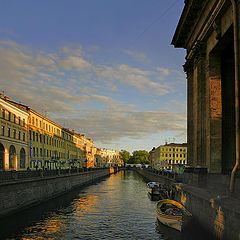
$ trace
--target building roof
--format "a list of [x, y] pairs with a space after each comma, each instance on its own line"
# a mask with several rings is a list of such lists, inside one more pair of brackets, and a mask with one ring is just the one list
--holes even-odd
[[167, 143], [164, 145], [162, 146], [175, 147], [187, 147], [187, 143]]
[[208, 2], [208, 0], [200, 0], [202, 1], [196, 0], [185, 0], [185, 5], [182, 13], [172, 40], [171, 44], [178, 48], [186, 48], [187, 43], [193, 32], [197, 24], [199, 19], [201, 16], [204, 9]]

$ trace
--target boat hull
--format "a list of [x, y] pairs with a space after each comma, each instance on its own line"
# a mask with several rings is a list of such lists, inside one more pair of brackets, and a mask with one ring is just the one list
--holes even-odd
[[151, 195], [160, 195], [160, 189], [158, 188], [148, 188], [148, 193]]
[[166, 217], [166, 215], [157, 214], [157, 217], [158, 221], [167, 226], [175, 229], [179, 231], [182, 231], [182, 219], [178, 219], [170, 218]]
[[[165, 200], [160, 200], [157, 205], [156, 213], [157, 215], [157, 219], [163, 224], [170, 227], [175, 229], [179, 231], [182, 231], [182, 227], [185, 220], [191, 216], [191, 213], [180, 203], [176, 201], [168, 199], [163, 199]], [[178, 215], [166, 214], [161, 208], [163, 205], [164, 204], [170, 205], [179, 209], [182, 211], [182, 215]]]

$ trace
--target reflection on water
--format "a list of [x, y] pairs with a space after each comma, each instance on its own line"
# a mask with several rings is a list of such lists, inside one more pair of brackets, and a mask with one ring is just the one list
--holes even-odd
[[26, 240], [35, 239], [54, 239], [58, 240], [63, 239], [145, 239], [198, 239], [196, 238], [189, 238], [180, 234], [176, 231], [157, 223], [155, 212], [156, 202], [150, 200], [147, 193], [146, 184], [138, 174], [130, 171], [122, 172], [112, 176], [94, 185], [87, 187], [83, 190], [75, 190], [61, 197], [52, 200], [11, 217], [3, 219], [0, 223], [0, 227], [1, 239], [22, 239]]

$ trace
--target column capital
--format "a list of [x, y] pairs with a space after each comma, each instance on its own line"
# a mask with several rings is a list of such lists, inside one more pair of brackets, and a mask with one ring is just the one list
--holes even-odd
[[186, 59], [186, 61], [184, 65], [183, 64], [183, 69], [184, 71], [187, 75], [192, 74], [193, 70], [193, 63], [192, 59]]
[[205, 58], [206, 54], [206, 49], [207, 45], [205, 41], [198, 40], [195, 44], [192, 49], [193, 54], [192, 58], [194, 59], [194, 63], [197, 64], [199, 61], [200, 60], [204, 58]]

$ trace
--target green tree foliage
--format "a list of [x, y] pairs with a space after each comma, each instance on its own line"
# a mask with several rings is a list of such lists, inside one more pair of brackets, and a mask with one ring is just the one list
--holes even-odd
[[129, 160], [128, 163], [135, 164], [149, 164], [149, 158], [148, 160], [149, 154], [146, 150], [136, 150], [138, 151], [134, 151], [132, 154], [132, 155]]
[[125, 150], [121, 150], [120, 153], [120, 155], [122, 159], [125, 163], [129, 163], [128, 162], [130, 158], [130, 153], [129, 152]]

